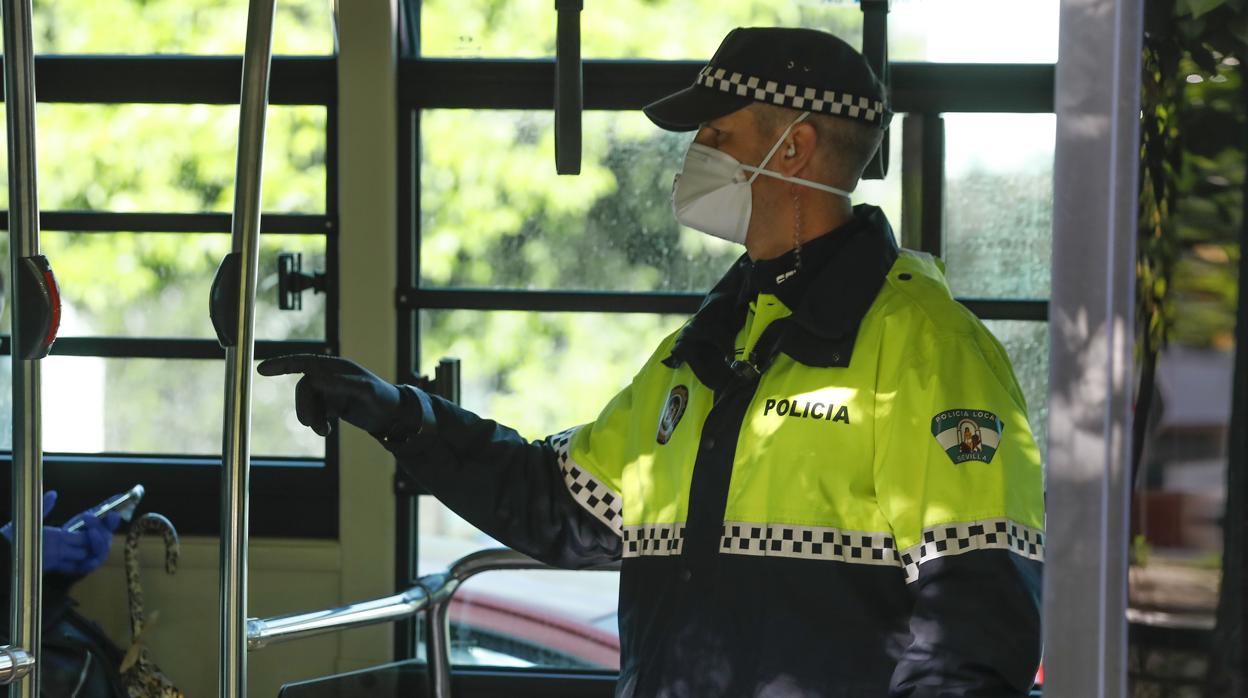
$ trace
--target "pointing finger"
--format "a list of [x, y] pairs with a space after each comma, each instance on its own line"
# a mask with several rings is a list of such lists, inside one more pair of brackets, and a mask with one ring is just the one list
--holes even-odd
[[266, 376], [273, 376], [312, 372], [316, 370], [319, 363], [327, 357], [311, 354], [296, 354], [277, 357], [265, 360], [258, 365], [257, 369], [260, 374]]

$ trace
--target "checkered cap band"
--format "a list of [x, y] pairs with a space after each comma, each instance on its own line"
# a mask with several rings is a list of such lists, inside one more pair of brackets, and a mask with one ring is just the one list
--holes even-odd
[[623, 526], [624, 558], [630, 558], [649, 556], [677, 556], [682, 555], [685, 531], [685, 523], [674, 524], [652, 524]]
[[886, 114], [885, 105], [880, 101], [847, 93], [782, 83], [707, 65], [700, 72], [694, 84], [739, 96], [752, 98], [757, 101], [794, 109], [851, 118], [883, 126]]
[[828, 527], [801, 526], [733, 521], [724, 522], [720, 552], [726, 554], [745, 555], [765, 557], [783, 557], [900, 567], [900, 559], [891, 533], [854, 531]]
[[579, 504], [618, 535], [622, 535], [622, 497], [578, 464], [570, 457], [570, 444], [573, 434], [581, 427], [577, 427], [549, 437], [549, 442], [556, 452], [558, 464], [570, 493]]
[[968, 522], [949, 523], [924, 529], [921, 542], [904, 550], [900, 556], [908, 584], [918, 579], [920, 565], [935, 559], [977, 550], [1001, 549], [1009, 551], [1035, 561], [1044, 562], [1044, 531], [1031, 528], [1005, 518], [995, 518]]

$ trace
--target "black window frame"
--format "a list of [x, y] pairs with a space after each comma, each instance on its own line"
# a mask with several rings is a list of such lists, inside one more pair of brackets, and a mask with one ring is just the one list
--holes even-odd
[[[423, 310], [453, 310], [693, 314], [704, 294], [422, 287], [420, 283], [420, 113], [430, 109], [552, 110], [555, 91], [555, 59], [459, 58], [426, 58], [419, 54], [420, 0], [401, 1], [398, 98], [397, 328], [397, 376], [412, 383], [421, 375], [419, 314]], [[906, 122], [902, 162], [891, 165], [901, 169], [902, 203], [901, 235], [905, 246], [940, 256], [944, 245], [944, 113], [1054, 113], [1055, 64], [891, 62], [889, 67], [892, 108]], [[583, 61], [584, 110], [631, 111], [691, 84], [704, 62], [616, 59], [596, 59]], [[401, 470], [396, 473], [396, 591], [409, 588], [418, 581], [418, 512], [420, 487]], [[1048, 321], [1048, 298], [957, 298], [982, 320]], [[399, 623], [395, 635], [395, 659], [416, 658], [419, 648], [416, 623]]]
[[[191, 104], [238, 105], [241, 91], [242, 56], [140, 55], [41, 55], [34, 58], [38, 101], [49, 103], [104, 104]], [[220, 457], [154, 453], [44, 454], [45, 481], [49, 487], [72, 482], [73, 488], [62, 487], [60, 510], [70, 512], [89, 506], [106, 496], [142, 482], [148, 490], [140, 510], [176, 512], [179, 531], [185, 535], [217, 536], [220, 532]], [[256, 341], [255, 355], [258, 360], [289, 353], [338, 353], [338, 250], [337, 55], [272, 57], [270, 105], [326, 107], [324, 214], [265, 213], [260, 221], [262, 235], [324, 235], [326, 242], [325, 341]], [[252, 458], [250, 532], [252, 536], [328, 539], [338, 538], [338, 440], [335, 432], [326, 442], [325, 458], [265, 457], [262, 453]], [[112, 232], [196, 234], [230, 232], [231, 213], [204, 213], [73, 211], [46, 211], [40, 213], [41, 230], [108, 234]], [[182, 360], [224, 359], [226, 353], [215, 340], [160, 337], [61, 337], [53, 346], [51, 355]], [[12, 460], [11, 451], [0, 452], [0, 477], [8, 478]], [[11, 337], [0, 335], [0, 356], [11, 356]], [[0, 211], [0, 227], [7, 231], [8, 214]], [[8, 500], [0, 504], [0, 517], [8, 518]]]

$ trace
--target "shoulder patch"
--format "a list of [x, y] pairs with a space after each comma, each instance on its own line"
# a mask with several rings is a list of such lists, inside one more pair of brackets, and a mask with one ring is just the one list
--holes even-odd
[[689, 392], [687, 386], [679, 385], [672, 389], [661, 412], [656, 438], [657, 442], [661, 445], [667, 444], [682, 417], [689, 402]]
[[991, 462], [999, 445], [1004, 426], [1000, 419], [993, 413], [981, 410], [957, 409], [943, 412], [934, 416], [932, 422], [932, 434], [941, 447], [955, 464], [971, 461]]

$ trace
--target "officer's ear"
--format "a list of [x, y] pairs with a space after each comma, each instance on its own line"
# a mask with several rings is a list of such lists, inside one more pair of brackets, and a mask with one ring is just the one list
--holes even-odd
[[787, 176], [797, 176], [804, 172], [809, 174], [813, 159], [818, 143], [818, 135], [814, 125], [804, 121], [793, 127], [781, 145], [774, 160], [774, 169]]

